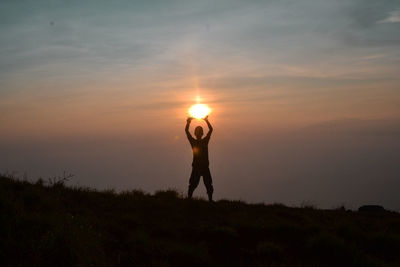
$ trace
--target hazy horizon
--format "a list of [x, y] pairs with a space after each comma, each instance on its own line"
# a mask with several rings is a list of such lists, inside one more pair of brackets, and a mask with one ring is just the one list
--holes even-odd
[[[191, 152], [184, 130], [188, 108], [199, 98], [213, 109], [209, 119], [214, 127], [209, 150], [216, 198], [240, 199], [251, 202], [279, 202], [289, 205], [299, 205], [304, 202], [328, 209], [343, 204], [352, 208], [365, 204], [379, 204], [391, 209], [400, 210], [398, 151], [400, 144], [400, 3], [396, 1], [369, 1], [365, 0], [335, 1], [302, 0], [298, 1], [272, 1], [79, 1], [1, 1], [0, 8], [0, 171], [15, 171], [33, 178], [61, 175], [64, 170], [75, 175], [70, 184], [127, 190], [139, 188], [150, 192], [171, 188], [186, 192], [190, 172]], [[194, 196], [206, 196], [202, 181]]]

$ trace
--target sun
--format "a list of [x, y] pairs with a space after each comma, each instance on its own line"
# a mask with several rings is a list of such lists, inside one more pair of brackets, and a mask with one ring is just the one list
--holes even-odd
[[190, 107], [189, 112], [190, 116], [197, 119], [202, 119], [206, 117], [211, 111], [211, 110], [207, 105], [203, 104], [195, 104]]

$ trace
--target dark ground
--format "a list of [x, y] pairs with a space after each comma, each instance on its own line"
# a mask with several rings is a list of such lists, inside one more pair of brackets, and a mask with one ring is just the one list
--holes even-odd
[[291, 208], [281, 205], [248, 204], [237, 201], [220, 201], [211, 204], [202, 200], [185, 200], [173, 191], [164, 191], [151, 195], [138, 191], [130, 191], [118, 194], [112, 191], [97, 191], [87, 188], [72, 188], [64, 186], [63, 180], [33, 184], [26, 181], [19, 181], [3, 175], [0, 179], [0, 265], [5, 266], [104, 266], [126, 265], [144, 266], [288, 266], [400, 266], [400, 214], [386, 211], [368, 212], [347, 211], [343, 208], [335, 210], [321, 210], [310, 207], [302, 208]]

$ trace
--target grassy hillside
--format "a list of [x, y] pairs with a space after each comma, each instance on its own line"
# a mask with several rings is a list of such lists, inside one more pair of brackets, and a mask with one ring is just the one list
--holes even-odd
[[366, 213], [338, 210], [321, 210], [310, 208], [291, 208], [280, 205], [251, 205], [236, 201], [219, 201], [211, 204], [202, 200], [184, 200], [174, 191], [159, 192], [152, 196], [139, 191], [131, 191], [118, 194], [111, 191], [100, 192], [86, 188], [66, 188], [62, 181], [48, 184], [40, 181], [35, 184], [0, 176], [0, 258], [2, 266], [30, 265], [44, 265], [63, 266], [80, 265], [113, 266], [117, 265], [194, 266], [234, 266], [238, 265], [257, 266], [353, 266], [400, 265], [400, 214], [388, 212]]

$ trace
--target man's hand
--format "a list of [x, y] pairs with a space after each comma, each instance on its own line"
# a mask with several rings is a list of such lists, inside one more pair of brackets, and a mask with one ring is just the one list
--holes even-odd
[[187, 119], [187, 123], [189, 123], [194, 119], [192, 117], [188, 117]]
[[209, 116], [208, 115], [202, 119], [205, 120], [207, 123], [208, 119]]

